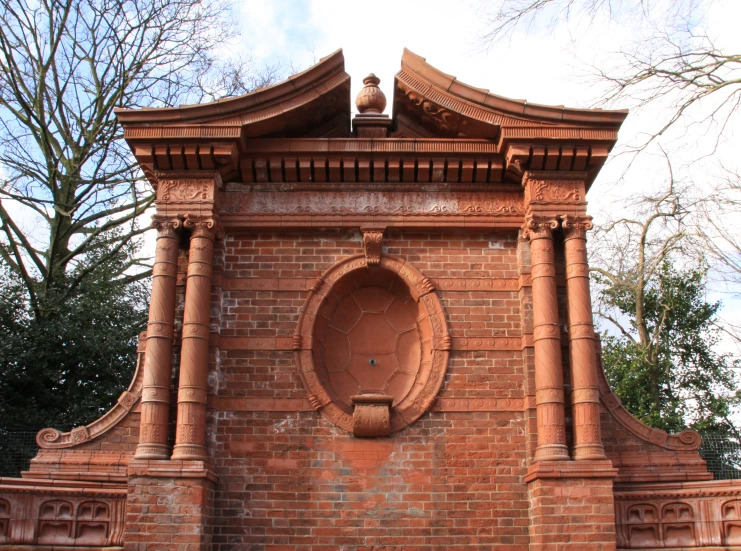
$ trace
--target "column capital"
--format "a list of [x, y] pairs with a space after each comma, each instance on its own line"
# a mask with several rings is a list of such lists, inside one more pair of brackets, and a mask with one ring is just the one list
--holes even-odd
[[551, 216], [540, 216], [532, 214], [528, 214], [523, 225], [523, 236], [530, 239], [532, 241], [538, 239], [551, 239], [553, 231], [557, 230], [559, 226], [559, 221], [557, 217]]
[[150, 226], [158, 231], [158, 237], [169, 237], [176, 238], [178, 230], [182, 229], [183, 225], [183, 218], [179, 216], [171, 216], [160, 214], [156, 214], [152, 216], [152, 220]]
[[576, 215], [565, 215], [561, 217], [562, 225], [566, 239], [577, 238], [586, 239], [586, 231], [593, 229], [592, 217], [587, 215], [578, 216]]
[[212, 214], [204, 215], [197, 215], [189, 214], [185, 216], [184, 227], [192, 231], [191, 238], [199, 237], [214, 240], [217, 238], [223, 237], [224, 233], [219, 221], [218, 216]]

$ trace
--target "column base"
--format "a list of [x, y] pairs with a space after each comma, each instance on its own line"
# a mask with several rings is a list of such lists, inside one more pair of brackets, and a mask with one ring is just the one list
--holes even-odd
[[134, 460], [165, 460], [169, 459], [169, 449], [167, 445], [154, 443], [140, 443], [137, 447], [134, 456]]
[[173, 453], [171, 459], [174, 461], [205, 461], [207, 458], [205, 447], [197, 444], [176, 444], [173, 449]]
[[534, 462], [551, 461], [569, 461], [570, 458], [567, 446], [559, 444], [549, 444], [545, 445], [541, 445], [537, 447], [534, 456]]
[[577, 462], [567, 461], [563, 462], [541, 462], [531, 466], [525, 478], [530, 498], [530, 551], [615, 551], [616, 543], [613, 479], [617, 474], [610, 461]]
[[573, 459], [576, 461], [586, 461], [584, 460], [595, 461], [606, 460], [603, 446], [600, 444], [585, 444], [573, 446]]

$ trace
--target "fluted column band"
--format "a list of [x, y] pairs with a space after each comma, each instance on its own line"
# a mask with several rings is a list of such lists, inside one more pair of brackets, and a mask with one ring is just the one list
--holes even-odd
[[176, 436], [172, 459], [177, 460], [201, 460], [206, 458], [205, 436], [206, 400], [207, 385], [211, 283], [214, 241], [217, 233], [217, 220], [212, 216], [187, 216], [184, 226], [191, 230], [185, 297], [179, 385]]
[[589, 273], [586, 243], [586, 232], [592, 228], [591, 216], [564, 216], [561, 221], [564, 232], [564, 249], [565, 253], [570, 353], [571, 398], [573, 417], [573, 435], [574, 445], [572, 455], [575, 460], [597, 460], [605, 458], [601, 437], [599, 398], [594, 330], [589, 281]]
[[565, 433], [564, 391], [561, 352], [561, 345], [555, 272], [553, 232], [560, 225], [556, 218], [541, 218], [529, 216], [525, 222], [524, 233], [530, 239], [531, 247], [533, 307], [533, 324], [535, 363], [536, 408], [538, 440], [534, 461], [561, 461], [569, 459]]
[[179, 244], [178, 232], [182, 229], [182, 218], [154, 215], [152, 225], [157, 231], [157, 240], [153, 270], [145, 358], [141, 405], [140, 432], [139, 441], [135, 454], [135, 459], [167, 459], [170, 455], [167, 441], [172, 363], [176, 290], [177, 259]]

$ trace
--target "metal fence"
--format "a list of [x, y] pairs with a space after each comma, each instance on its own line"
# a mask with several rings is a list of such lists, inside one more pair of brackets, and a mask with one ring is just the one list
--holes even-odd
[[0, 477], [19, 477], [22, 471], [28, 470], [30, 461], [36, 454], [38, 450], [35, 439], [38, 430], [26, 428], [14, 429], [0, 430]]
[[[38, 450], [35, 439], [37, 430], [22, 428], [14, 429], [0, 430], [0, 477], [19, 477], [22, 471], [28, 470], [30, 461], [36, 454]], [[715, 475], [715, 480], [741, 479], [741, 443], [725, 435], [707, 434], [702, 436], [702, 444], [699, 450], [701, 456], [707, 463], [708, 470]]]
[[708, 470], [714, 474], [716, 480], [741, 479], [741, 444], [738, 439], [732, 438], [726, 435], [712, 434], [706, 434], [702, 436], [702, 443], [699, 451], [701, 456], [707, 463]]

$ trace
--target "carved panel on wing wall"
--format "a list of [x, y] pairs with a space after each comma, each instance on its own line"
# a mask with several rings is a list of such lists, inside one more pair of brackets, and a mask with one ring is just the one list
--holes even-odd
[[442, 307], [431, 280], [400, 258], [381, 254], [379, 264], [368, 264], [365, 255], [355, 255], [337, 263], [315, 282], [301, 312], [293, 345], [299, 372], [312, 406], [334, 424], [349, 432], [353, 432], [353, 409], [358, 395], [377, 394], [391, 397], [390, 418], [390, 432], [399, 431], [416, 420], [433, 406], [442, 384], [447, 367], [451, 342]]
[[8, 499], [0, 498], [0, 545], [19, 546], [26, 548], [62, 549], [81, 548], [115, 548], [123, 545], [126, 493], [126, 487], [97, 488], [93, 487], [65, 488], [59, 485], [46, 482], [38, 486], [31, 484], [23, 485], [13, 482], [2, 487]]
[[729, 546], [733, 545], [737, 546], [741, 546], [741, 500], [736, 499], [724, 502], [721, 509], [721, 516], [723, 524], [722, 531], [723, 540], [722, 543]]

